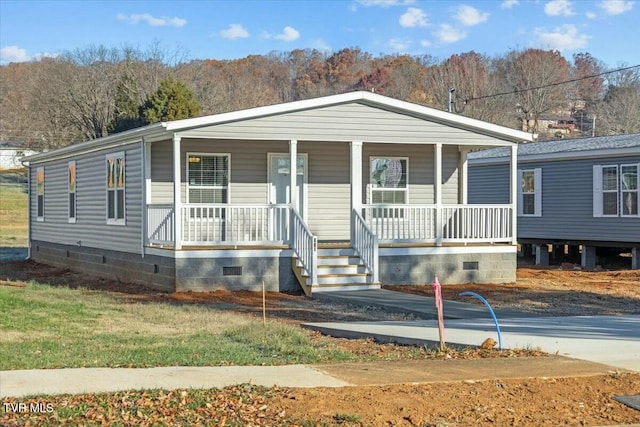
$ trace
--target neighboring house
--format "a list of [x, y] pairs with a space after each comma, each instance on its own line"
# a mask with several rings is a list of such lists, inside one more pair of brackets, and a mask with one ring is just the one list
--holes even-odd
[[[124, 281], [136, 281], [171, 291], [229, 289], [260, 289], [264, 280], [267, 290], [297, 290], [302, 286], [306, 293], [375, 287], [382, 283], [407, 284], [430, 283], [436, 273], [442, 282], [515, 282], [516, 253], [515, 218], [515, 155], [519, 142], [532, 140], [531, 134], [367, 92], [353, 92], [337, 95], [184, 120], [159, 123], [30, 157], [30, 254], [33, 260], [104, 275]], [[513, 188], [512, 197], [496, 205], [468, 206], [466, 154], [473, 149], [504, 146], [514, 160], [513, 167], [499, 184]]]
[[[574, 117], [567, 115], [547, 115], [537, 118], [538, 125], [537, 127], [539, 132], [557, 138], [564, 138], [574, 136], [578, 133], [579, 130], [576, 123], [576, 119]], [[535, 124], [535, 120], [522, 120], [522, 130], [525, 131], [529, 128], [532, 128]]]
[[19, 143], [11, 142], [0, 142], [0, 169], [10, 169], [23, 167], [20, 158], [38, 153], [35, 150], [25, 149]]
[[[521, 145], [518, 149], [518, 216], [517, 229], [518, 241], [525, 246], [533, 244], [536, 252], [536, 264], [548, 264], [548, 255], [547, 245], [568, 246], [576, 253], [578, 246], [582, 246], [581, 258], [583, 266], [596, 267], [596, 247], [611, 247], [632, 249], [632, 268], [640, 268], [640, 202], [638, 180], [640, 169], [640, 134], [624, 135], [530, 143]], [[509, 196], [509, 188], [503, 182], [509, 175], [509, 151], [504, 149], [490, 149], [469, 154], [469, 203], [505, 203]]]

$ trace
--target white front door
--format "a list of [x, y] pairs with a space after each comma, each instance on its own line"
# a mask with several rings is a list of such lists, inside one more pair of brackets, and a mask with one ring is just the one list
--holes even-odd
[[[288, 155], [270, 154], [270, 190], [269, 203], [274, 204], [290, 204], [290, 160]], [[297, 192], [296, 209], [303, 219], [306, 219], [305, 189], [306, 177], [306, 154], [301, 154], [297, 156], [297, 177], [296, 182]]]

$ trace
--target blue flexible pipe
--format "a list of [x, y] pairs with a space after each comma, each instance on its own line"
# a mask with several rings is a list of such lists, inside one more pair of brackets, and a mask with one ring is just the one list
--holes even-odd
[[459, 296], [472, 296], [478, 299], [483, 302], [488, 309], [494, 321], [496, 328], [498, 337], [498, 341], [499, 349], [502, 350], [502, 345], [501, 334], [499, 326], [498, 321], [492, 308], [485, 298], [478, 294], [470, 291], [459, 293]]

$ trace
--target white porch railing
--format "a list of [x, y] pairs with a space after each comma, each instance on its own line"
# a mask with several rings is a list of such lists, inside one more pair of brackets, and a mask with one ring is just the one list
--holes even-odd
[[317, 241], [317, 237], [312, 234], [302, 218], [295, 209], [291, 209], [291, 224], [292, 248], [302, 266], [303, 272], [311, 281], [310, 285], [315, 285], [318, 283], [317, 278], [317, 253], [318, 249]]
[[488, 242], [495, 243], [512, 241], [513, 229], [511, 222], [511, 205], [370, 205], [363, 205], [363, 212], [365, 222], [382, 242], [426, 242], [477, 243]]
[[[290, 240], [289, 229], [289, 205], [205, 205], [187, 204], [182, 206], [182, 244], [203, 246], [224, 244], [229, 245], [268, 244], [286, 243]], [[173, 244], [175, 239], [174, 220], [174, 209], [172, 205], [148, 205], [148, 242], [156, 244]]]
[[372, 278], [372, 283], [378, 283], [379, 281], [378, 254], [379, 248], [378, 238], [368, 226], [363, 218], [357, 210], [353, 210], [352, 213], [353, 235], [352, 244], [355, 251], [364, 263]]

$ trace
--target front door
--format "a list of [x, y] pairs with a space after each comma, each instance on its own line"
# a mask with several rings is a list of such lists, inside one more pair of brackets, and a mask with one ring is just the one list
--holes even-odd
[[[269, 204], [290, 204], [290, 160], [288, 154], [269, 154], [269, 173], [270, 177]], [[297, 157], [297, 177], [296, 181], [297, 197], [295, 209], [305, 221], [306, 219], [305, 187], [306, 179], [306, 154], [299, 154]], [[275, 227], [275, 237], [287, 235], [289, 215], [280, 215], [277, 209], [274, 223]]]

